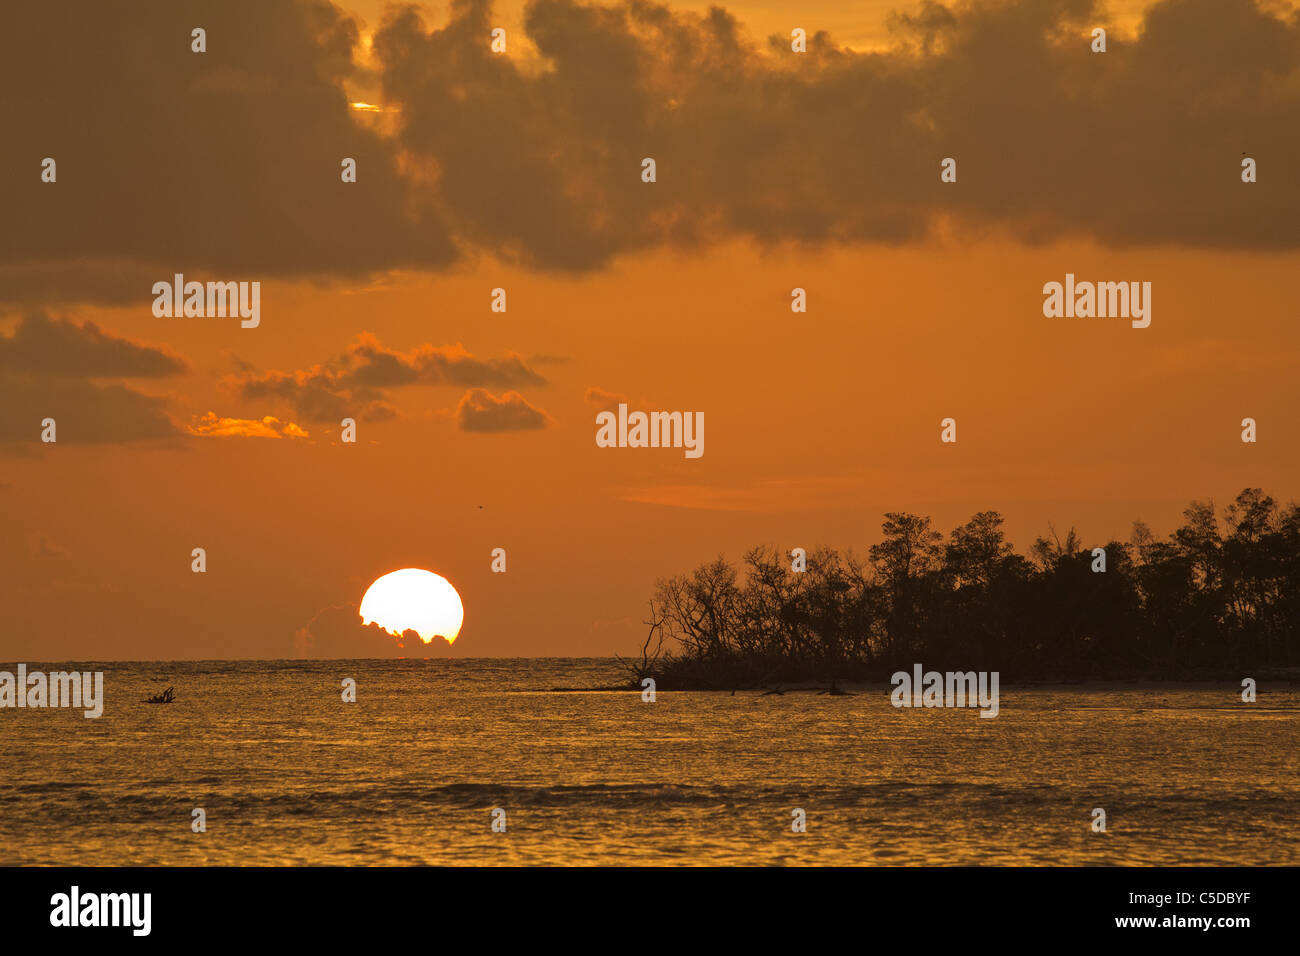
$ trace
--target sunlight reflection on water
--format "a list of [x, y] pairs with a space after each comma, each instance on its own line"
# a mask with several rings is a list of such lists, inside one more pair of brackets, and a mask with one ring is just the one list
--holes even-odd
[[[1300, 864], [1300, 761], [1296, 749], [1300, 691], [1262, 686], [1259, 704], [1241, 705], [1232, 686], [1003, 688], [1000, 717], [980, 720], [975, 710], [894, 710], [882, 685], [853, 697], [661, 692], [653, 705], [633, 693], [550, 693], [548, 688], [608, 685], [622, 678], [617, 663], [606, 660], [433, 661], [148, 663], [103, 665], [107, 701], [102, 719], [86, 721], [78, 712], [24, 709], [0, 711], [0, 863], [49, 864], [564, 864]], [[144, 705], [161, 680], [176, 687], [175, 705]], [[358, 701], [344, 705], [338, 686], [344, 676], [358, 680]], [[491, 833], [489, 810], [507, 809], [508, 832]], [[1106, 808], [1108, 833], [1090, 832], [1092, 808]], [[807, 811], [808, 833], [790, 833], [791, 810]], [[207, 811], [207, 833], [190, 832], [191, 809]]]

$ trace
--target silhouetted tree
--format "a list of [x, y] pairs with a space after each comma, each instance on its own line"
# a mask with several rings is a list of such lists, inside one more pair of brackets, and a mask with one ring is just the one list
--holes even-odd
[[733, 687], [780, 679], [878, 677], [919, 660], [939, 669], [998, 669], [1019, 676], [1173, 675], [1300, 664], [1300, 507], [1281, 508], [1258, 488], [1247, 488], [1219, 517], [1212, 502], [1194, 502], [1184, 511], [1184, 523], [1162, 541], [1142, 522], [1135, 522], [1129, 542], [1107, 542], [1104, 574], [1093, 569], [1094, 556], [1072, 527], [1063, 540], [1052, 527], [1029, 547], [1031, 560], [1016, 553], [1005, 537], [1000, 513], [979, 512], [944, 539], [927, 517], [888, 512], [866, 562], [823, 547], [811, 552], [804, 572], [794, 572], [786, 555], [772, 548], [754, 548], [744, 557], [743, 576], [722, 557], [688, 573], [659, 581], [651, 605], [651, 628], [675, 647], [669, 653], [643, 658], [638, 666], [684, 685]]

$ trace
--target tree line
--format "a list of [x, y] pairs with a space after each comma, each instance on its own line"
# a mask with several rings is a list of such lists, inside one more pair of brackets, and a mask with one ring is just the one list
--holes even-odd
[[1075, 531], [1036, 538], [1027, 555], [1018, 554], [1004, 536], [1002, 514], [984, 510], [944, 537], [927, 517], [904, 513], [886, 513], [880, 540], [863, 557], [822, 547], [806, 555], [806, 570], [794, 571], [790, 555], [766, 546], [748, 551], [740, 568], [720, 557], [689, 573], [658, 580], [650, 604], [649, 635], [632, 672], [672, 687], [733, 688], [799, 680], [882, 679], [917, 662], [938, 670], [999, 670], [1006, 679], [1160, 678], [1243, 675], [1246, 669], [1280, 669], [1300, 665], [1300, 509], [1293, 503], [1283, 506], [1257, 488], [1247, 488], [1219, 516], [1212, 502], [1193, 502], [1184, 512], [1183, 524], [1163, 540], [1138, 520], [1128, 541], [1085, 546]]

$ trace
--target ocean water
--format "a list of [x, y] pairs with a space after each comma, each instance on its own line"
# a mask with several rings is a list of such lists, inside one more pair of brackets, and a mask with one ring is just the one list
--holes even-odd
[[[884, 685], [850, 697], [669, 692], [646, 704], [636, 692], [554, 690], [609, 685], [623, 676], [615, 660], [527, 660], [227, 662], [76, 665], [105, 672], [106, 710], [97, 721], [70, 710], [0, 709], [0, 864], [130, 864], [650, 864], [1300, 864], [1300, 691], [1263, 685], [1259, 703], [1243, 704], [1234, 685], [1002, 688], [1000, 716], [981, 720], [977, 710], [892, 708]], [[175, 685], [176, 703], [150, 706], [142, 698]], [[340, 680], [357, 680], [357, 703], [342, 702]], [[1094, 807], [1107, 811], [1108, 832], [1091, 832]], [[491, 809], [506, 810], [506, 833], [491, 832]], [[207, 832], [191, 832], [191, 810], [206, 810]], [[795, 807], [806, 812], [807, 833], [790, 831]], [[29, 669], [60, 670], [69, 666], [30, 664]]]

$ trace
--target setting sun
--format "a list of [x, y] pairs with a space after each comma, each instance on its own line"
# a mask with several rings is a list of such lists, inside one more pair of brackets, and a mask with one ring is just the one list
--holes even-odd
[[463, 604], [455, 588], [442, 576], [423, 569], [407, 568], [385, 574], [372, 583], [362, 599], [359, 610], [364, 624], [376, 623], [394, 636], [401, 636], [406, 630], [414, 630], [425, 644], [437, 637], [445, 638], [449, 644], [454, 642], [462, 626], [464, 614]]

